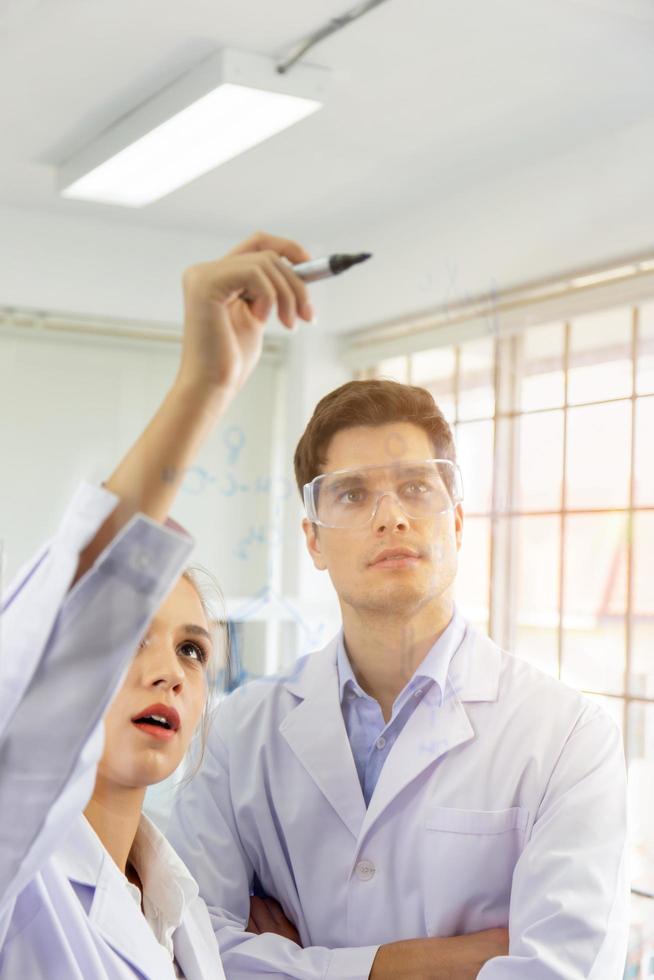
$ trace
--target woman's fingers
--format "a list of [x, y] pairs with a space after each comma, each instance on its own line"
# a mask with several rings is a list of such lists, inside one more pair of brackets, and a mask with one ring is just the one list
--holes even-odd
[[221, 305], [228, 305], [240, 298], [247, 302], [254, 317], [263, 323], [278, 302], [277, 291], [265, 269], [265, 261], [258, 255], [250, 254], [209, 263], [191, 268], [185, 275], [185, 291], [188, 299], [192, 300], [194, 296], [200, 299], [204, 296]]
[[[305, 283], [294, 273], [291, 262], [304, 261], [309, 255], [302, 247], [293, 241], [258, 232], [223, 259], [193, 267], [185, 275], [185, 291], [190, 294], [203, 293], [222, 304], [230, 304], [240, 297], [247, 302], [253, 315], [261, 322], [267, 318], [274, 304], [277, 308], [280, 321], [291, 329], [298, 315], [306, 321], [313, 321], [314, 314]], [[260, 277], [263, 273], [267, 282]]]
[[275, 305], [279, 308], [279, 294], [270, 276], [266, 274], [266, 270], [259, 265], [252, 265], [244, 277], [243, 288], [240, 295], [247, 301], [253, 316], [262, 323], [266, 321]]
[[275, 305], [281, 323], [292, 330], [298, 314], [305, 320], [311, 321], [314, 315], [305, 284], [293, 273], [292, 268], [273, 251], [268, 250], [264, 252], [244, 254], [234, 260], [239, 266], [231, 279], [221, 276], [221, 268], [216, 264], [217, 283], [213, 294], [220, 301], [240, 298], [248, 303], [252, 315], [261, 321], [265, 321]]
[[313, 322], [315, 315], [314, 310], [310, 300], [308, 290], [306, 284], [296, 274], [289, 263], [279, 258], [276, 264], [286, 279], [295, 296], [295, 303], [297, 311], [300, 317], [308, 322]]
[[278, 308], [279, 318], [287, 327], [292, 327], [297, 315], [306, 321], [312, 321], [314, 314], [305, 283], [293, 272], [291, 265], [271, 251], [266, 251], [263, 255], [265, 259], [265, 270], [273, 282], [278, 292]]
[[231, 250], [228, 254], [233, 255], [270, 250], [294, 263], [299, 263], [310, 260], [311, 256], [300, 244], [292, 240], [272, 235], [259, 231], [251, 236]]
[[262, 268], [275, 290], [277, 306], [277, 313], [279, 321], [291, 330], [294, 326], [297, 315], [297, 305], [295, 293], [290, 283], [281, 270], [281, 263], [273, 253], [266, 252]]
[[241, 387], [258, 361], [261, 352], [263, 325], [276, 307], [281, 322], [288, 328], [292, 328], [298, 315], [307, 320], [313, 320], [313, 313], [305, 285], [293, 271], [289, 262], [306, 259], [307, 253], [296, 242], [259, 233], [223, 259], [193, 266], [184, 273], [185, 322], [180, 377], [192, 385], [202, 384], [212, 391], [220, 389], [228, 390], [232, 394]]

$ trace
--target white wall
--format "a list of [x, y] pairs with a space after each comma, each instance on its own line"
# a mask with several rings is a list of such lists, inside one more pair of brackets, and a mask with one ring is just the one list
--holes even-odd
[[145, 228], [120, 222], [103, 221], [20, 209], [0, 208], [0, 306], [18, 306], [79, 314], [176, 323], [180, 321], [182, 311], [180, 281], [183, 270], [192, 262], [217, 257], [233, 244], [212, 236]]
[[374, 251], [374, 259], [343, 278], [328, 299], [330, 327], [339, 331], [361, 327], [450, 304], [467, 297], [654, 249], [654, 195], [652, 191], [651, 162], [654, 158], [654, 122], [649, 121], [568, 153], [547, 157], [540, 166], [508, 173], [502, 180], [465, 189], [434, 188], [434, 195], [416, 210], [387, 218], [388, 201], [383, 203], [384, 217], [367, 227], [343, 228], [343, 240]]

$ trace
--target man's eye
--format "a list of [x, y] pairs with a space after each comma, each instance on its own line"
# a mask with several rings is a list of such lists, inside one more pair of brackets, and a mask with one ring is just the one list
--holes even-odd
[[365, 490], [361, 489], [347, 489], [340, 497], [341, 502], [346, 503], [359, 503], [365, 498]]
[[433, 488], [424, 482], [419, 481], [415, 481], [406, 485], [405, 484], [404, 492], [415, 495], [419, 495], [427, 493], [431, 491]]
[[207, 661], [207, 654], [201, 646], [191, 641], [187, 641], [178, 648], [179, 652], [183, 652], [187, 659], [196, 661], [203, 664]]

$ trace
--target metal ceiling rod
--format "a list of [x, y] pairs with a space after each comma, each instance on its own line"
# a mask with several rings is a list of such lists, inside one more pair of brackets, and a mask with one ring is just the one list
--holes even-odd
[[277, 65], [276, 71], [281, 74], [285, 73], [310, 49], [326, 38], [341, 30], [387, 0], [365, 0], [348, 12], [331, 20], [324, 26], [299, 42], [286, 60]]

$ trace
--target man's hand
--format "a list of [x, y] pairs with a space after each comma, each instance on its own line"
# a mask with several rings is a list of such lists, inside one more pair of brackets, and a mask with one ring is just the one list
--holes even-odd
[[396, 942], [380, 947], [369, 976], [369, 980], [474, 980], [485, 963], [494, 957], [508, 955], [508, 930], [498, 928], [467, 935]]
[[273, 898], [252, 896], [250, 906], [250, 916], [246, 931], [259, 935], [265, 933], [273, 933], [288, 939], [301, 946], [300, 937], [294, 925], [285, 915], [279, 903]]
[[240, 389], [256, 364], [262, 348], [264, 323], [275, 307], [279, 318], [288, 329], [292, 329], [298, 316], [307, 322], [312, 320], [313, 312], [305, 285], [292, 270], [291, 264], [309, 260], [309, 254], [296, 242], [259, 232], [217, 261], [199, 264], [187, 270], [183, 278], [185, 310], [185, 319], [182, 358], [178, 378], [189, 390], [196, 389], [199, 395], [233, 395]]

